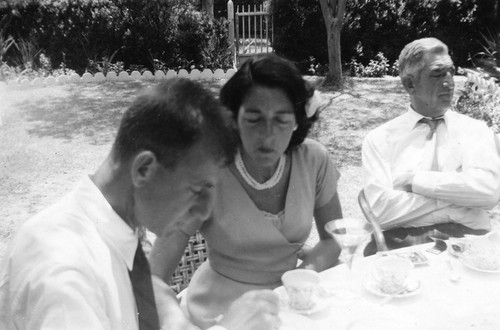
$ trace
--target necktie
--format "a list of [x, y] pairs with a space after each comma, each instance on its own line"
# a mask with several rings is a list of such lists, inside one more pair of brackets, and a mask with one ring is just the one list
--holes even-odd
[[[442, 117], [440, 118], [431, 119], [427, 118], [423, 118], [419, 120], [419, 123], [422, 123], [428, 125], [430, 129], [430, 131], [426, 138], [428, 139], [426, 140], [431, 140], [437, 129], [440, 122], [445, 121]], [[431, 171], [439, 171], [437, 148], [438, 148], [438, 141], [437, 139], [438, 135], [436, 134], [435, 144], [434, 145], [433, 158], [431, 167]]]
[[139, 242], [134, 259], [133, 268], [129, 273], [132, 285], [137, 307], [139, 323], [139, 330], [157, 330], [160, 328], [154, 296], [149, 263], [143, 251], [140, 243]]

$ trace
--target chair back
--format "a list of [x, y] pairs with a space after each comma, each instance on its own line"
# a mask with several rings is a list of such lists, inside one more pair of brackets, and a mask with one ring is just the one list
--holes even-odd
[[385, 239], [383, 232], [372, 211], [368, 203], [363, 189], [362, 189], [358, 195], [358, 202], [361, 209], [365, 217], [370, 223], [374, 229], [374, 236], [376, 245], [378, 251], [387, 251], [389, 250], [387, 245]]
[[184, 253], [169, 283], [167, 283], [174, 292], [179, 293], [187, 287], [195, 271], [208, 257], [208, 249], [204, 238], [201, 233], [197, 232], [189, 238], [189, 242], [185, 249]]

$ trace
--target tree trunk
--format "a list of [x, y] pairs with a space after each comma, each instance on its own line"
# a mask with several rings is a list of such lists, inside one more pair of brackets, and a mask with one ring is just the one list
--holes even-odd
[[340, 41], [346, 4], [346, 0], [320, 0], [321, 7], [327, 32], [327, 40], [329, 64], [329, 70], [326, 79], [326, 83], [331, 84], [336, 87], [341, 88], [342, 86], [342, 71], [341, 54]]
[[207, 14], [209, 18], [214, 18], [214, 0], [202, 0], [202, 11], [205, 11]]

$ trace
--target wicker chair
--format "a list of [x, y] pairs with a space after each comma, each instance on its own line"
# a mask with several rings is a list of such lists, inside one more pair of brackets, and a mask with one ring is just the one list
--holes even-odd
[[168, 285], [177, 293], [179, 293], [187, 287], [196, 269], [207, 259], [208, 255], [206, 243], [204, 237], [197, 231], [196, 234], [190, 237], [188, 244], [180, 261]]

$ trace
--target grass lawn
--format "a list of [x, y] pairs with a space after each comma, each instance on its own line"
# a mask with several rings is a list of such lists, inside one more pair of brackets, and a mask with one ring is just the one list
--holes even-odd
[[[22, 90], [10, 90], [0, 86], [0, 257], [4, 252], [17, 227], [35, 213], [58, 199], [73, 188], [82, 176], [94, 171], [109, 151], [122, 113], [141, 89], [146, 88], [155, 82], [109, 82], [98, 84], [73, 84]], [[405, 111], [408, 98], [396, 78], [378, 79], [348, 79], [342, 92], [332, 92], [322, 87], [318, 88], [333, 100], [333, 105], [322, 113], [322, 119], [314, 129], [313, 136], [327, 146], [342, 175], [339, 184], [339, 192], [345, 216], [361, 216], [356, 197], [362, 185], [360, 152], [362, 139], [368, 131]], [[223, 81], [204, 83], [216, 94]], [[309, 242], [314, 242], [317, 238], [314, 230]], [[457, 91], [463, 86], [463, 80], [459, 80]]]

